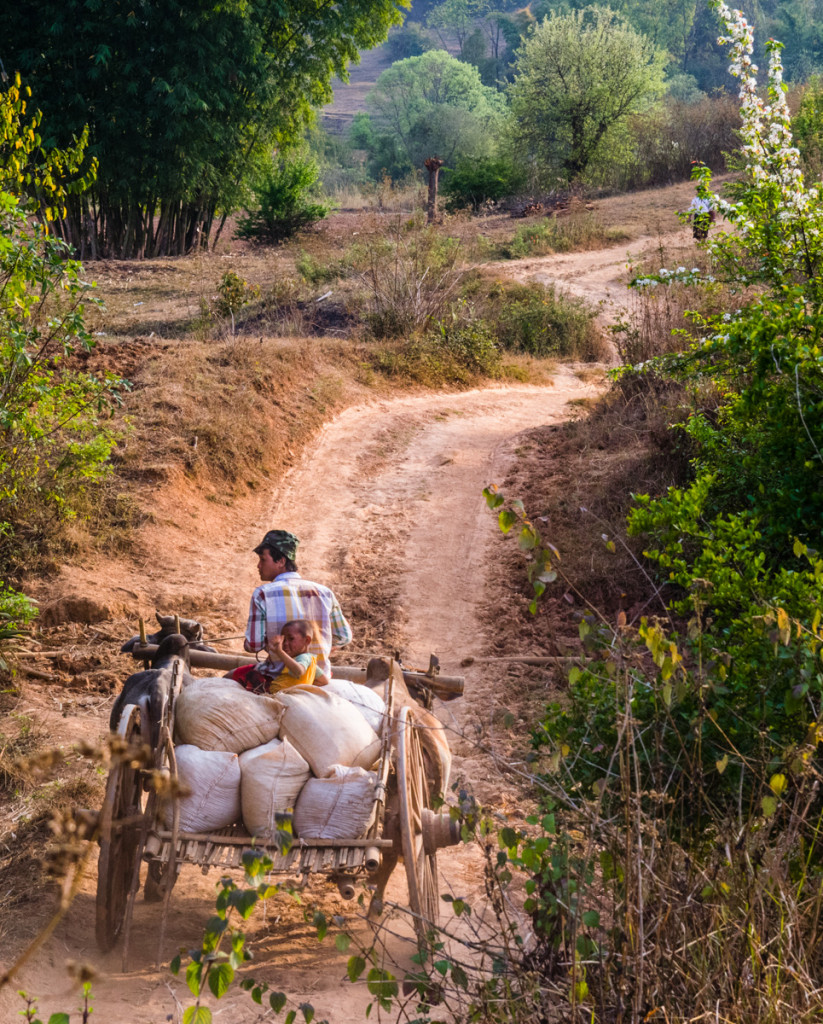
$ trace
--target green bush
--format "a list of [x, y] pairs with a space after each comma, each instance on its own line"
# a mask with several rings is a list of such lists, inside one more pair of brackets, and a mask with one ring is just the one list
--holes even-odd
[[505, 158], [458, 162], [456, 169], [447, 171], [444, 176], [441, 191], [445, 199], [445, 208], [450, 211], [469, 207], [476, 211], [487, 202], [494, 202], [521, 192], [526, 186], [526, 175], [522, 168]]
[[317, 186], [319, 171], [314, 160], [299, 156], [277, 157], [258, 179], [254, 189], [256, 204], [238, 219], [238, 235], [242, 238], [250, 238], [265, 242], [279, 242], [291, 237], [302, 229], [326, 217], [330, 209], [329, 205], [316, 201]]
[[557, 292], [553, 285], [547, 286], [534, 282], [529, 284], [498, 284], [489, 291], [483, 315], [494, 324], [499, 346], [505, 350], [528, 353], [535, 356], [560, 356], [588, 360], [602, 357], [603, 342], [595, 323], [596, 311], [582, 300]]
[[54, 547], [56, 522], [77, 515], [77, 504], [88, 487], [110, 472], [109, 457], [117, 439], [109, 420], [123, 382], [109, 373], [97, 376], [78, 370], [72, 356], [92, 349], [94, 342], [84, 322], [84, 301], [92, 301], [81, 263], [73, 259], [68, 246], [30, 218], [31, 204], [21, 197], [30, 183], [37, 180], [43, 209], [65, 198], [49, 176], [38, 178], [26, 167], [26, 155], [49, 161], [61, 154], [42, 154], [38, 135], [19, 121], [20, 95], [17, 85], [0, 94], [0, 126], [6, 146], [2, 153], [2, 179], [8, 191], [0, 191], [0, 564], [3, 568], [25, 559], [23, 548], [35, 550], [47, 540]]

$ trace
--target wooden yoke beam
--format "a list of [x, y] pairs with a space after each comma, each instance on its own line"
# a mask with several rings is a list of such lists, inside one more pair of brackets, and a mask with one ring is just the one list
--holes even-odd
[[[404, 681], [412, 686], [430, 689], [433, 694], [445, 702], [462, 696], [464, 688], [464, 677], [458, 676], [430, 675], [424, 672], [403, 671]], [[220, 670], [224, 673], [253, 661], [255, 656], [248, 654], [228, 654], [203, 651], [189, 648], [190, 665], [194, 668], [206, 668]], [[366, 683], [366, 668], [332, 665], [333, 677], [360, 683]], [[157, 645], [147, 644], [138, 644], [129, 652], [135, 660], [150, 660], [157, 650]]]

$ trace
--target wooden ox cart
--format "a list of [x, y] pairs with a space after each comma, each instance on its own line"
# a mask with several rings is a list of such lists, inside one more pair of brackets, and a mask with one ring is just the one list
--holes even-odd
[[[448, 700], [463, 693], [463, 678], [438, 676], [432, 666], [428, 673], [402, 673], [393, 661], [384, 692], [387, 710], [383, 720], [380, 755], [370, 823], [363, 838], [331, 841], [295, 839], [289, 849], [281, 849], [276, 843], [253, 840], [239, 824], [211, 833], [188, 833], [165, 826], [161, 793], [174, 792], [176, 765], [174, 753], [175, 704], [187, 670], [183, 658], [174, 658], [169, 696], [164, 701], [158, 739], [147, 757], [132, 756], [145, 742], [149, 728], [136, 704], [123, 707], [115, 733], [118, 737], [98, 824], [100, 846], [96, 906], [96, 939], [101, 951], [108, 951], [124, 936], [124, 969], [128, 951], [128, 938], [142, 861], [148, 862], [147, 897], [161, 898], [163, 889], [170, 892], [182, 864], [198, 865], [202, 870], [242, 868], [243, 851], [253, 848], [271, 858], [274, 874], [304, 878], [321, 873], [337, 884], [343, 898], [354, 898], [358, 880], [367, 882], [379, 875], [384, 854], [390, 866], [399, 852], [405, 862], [409, 905], [419, 942], [424, 942], [428, 925], [436, 923], [439, 898], [436, 850], [459, 842], [459, 827], [446, 811], [434, 811], [417, 716], [426, 714], [409, 705], [408, 693], [433, 693]], [[190, 650], [191, 666], [226, 670], [248, 662], [247, 657]], [[334, 667], [334, 676], [365, 682], [366, 670]], [[157, 648], [143, 643], [131, 650], [133, 657], [147, 661]], [[385, 828], [387, 800], [392, 797], [390, 819], [400, 825], [389, 838]]]

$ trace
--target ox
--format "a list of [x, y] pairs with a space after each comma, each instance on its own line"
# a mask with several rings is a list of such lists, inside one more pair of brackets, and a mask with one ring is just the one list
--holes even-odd
[[123, 709], [130, 704], [138, 705], [140, 712], [142, 739], [154, 749], [158, 746], [164, 706], [170, 696], [174, 659], [181, 658], [185, 665], [184, 684], [191, 679], [188, 673], [189, 665], [189, 644], [185, 636], [171, 633], [162, 640], [152, 660], [152, 667], [133, 674], [127, 678], [113, 705], [109, 723], [111, 731], [116, 732]]
[[[197, 620], [184, 619], [171, 615], [162, 615], [156, 611], [156, 617], [161, 629], [157, 632], [148, 635], [145, 641], [149, 644], [160, 644], [165, 638], [179, 633], [187, 640], [190, 648], [215, 653], [215, 648], [203, 642], [203, 632], [201, 624]], [[125, 642], [121, 648], [121, 653], [129, 653], [141, 642], [138, 634]]]

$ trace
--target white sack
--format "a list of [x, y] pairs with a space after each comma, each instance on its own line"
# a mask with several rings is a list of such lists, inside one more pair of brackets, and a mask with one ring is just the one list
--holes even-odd
[[363, 716], [368, 723], [377, 734], [381, 735], [386, 706], [380, 695], [367, 686], [343, 679], [332, 678], [322, 689], [335, 694], [350, 702]]
[[326, 778], [310, 778], [303, 787], [295, 808], [293, 823], [295, 833], [299, 838], [327, 840], [360, 838], [365, 832], [370, 820], [374, 801], [374, 789], [377, 778], [377, 773], [335, 764]]
[[[232, 752], [203, 750], [193, 745], [177, 745], [175, 751], [179, 782], [190, 794], [179, 798], [179, 830], [186, 832], [207, 832], [226, 827], [239, 820], [241, 812], [240, 793], [241, 772], [238, 756]], [[166, 805], [165, 816], [166, 827], [171, 830], [173, 823], [173, 802]]]
[[197, 745], [201, 749], [231, 751], [237, 754], [270, 741], [278, 736], [282, 707], [273, 697], [253, 694], [233, 680], [225, 678], [197, 679], [181, 691], [175, 706], [175, 740], [180, 743]]
[[277, 821], [276, 816], [294, 808], [298, 795], [304, 784], [311, 776], [309, 765], [288, 740], [276, 739], [264, 745], [248, 750], [240, 756], [242, 816], [246, 828], [251, 835], [268, 839], [273, 838], [277, 832]]
[[380, 738], [353, 705], [336, 694], [323, 692], [328, 688], [298, 685], [279, 692], [275, 697], [285, 708], [280, 727], [280, 736], [288, 739], [308, 762], [314, 775], [320, 777], [327, 775], [333, 764], [370, 769], [379, 757], [381, 746]]

